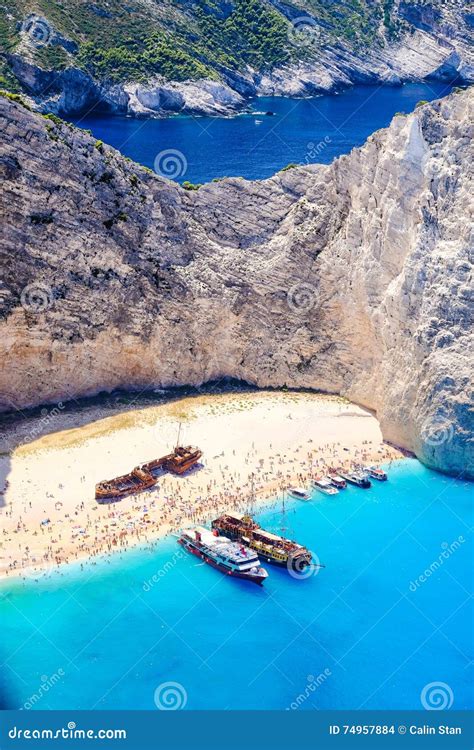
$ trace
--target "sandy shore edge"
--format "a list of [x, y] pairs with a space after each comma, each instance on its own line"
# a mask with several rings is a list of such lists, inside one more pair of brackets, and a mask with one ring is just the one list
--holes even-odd
[[[348, 468], [354, 462], [383, 464], [402, 457], [402, 452], [383, 442], [378, 423], [371, 414], [340, 397], [306, 393], [260, 392], [199, 396], [103, 417], [99, 407], [87, 425], [71, 429], [71, 415], [57, 415], [52, 433], [17, 447], [10, 455], [0, 457], [4, 504], [0, 511], [3, 530], [0, 539], [0, 580], [40, 580], [69, 563], [93, 563], [122, 551], [152, 544], [185, 526], [208, 521], [226, 509], [248, 509], [252, 486], [255, 491], [255, 510], [260, 509], [290, 486], [309, 486], [311, 479], [331, 466]], [[181, 422], [181, 443], [198, 444], [203, 451], [203, 467], [183, 477], [164, 475], [152, 490], [110, 505], [98, 505], [94, 498], [95, 482], [125, 473], [138, 464], [165, 453], [176, 443], [177, 423]]]

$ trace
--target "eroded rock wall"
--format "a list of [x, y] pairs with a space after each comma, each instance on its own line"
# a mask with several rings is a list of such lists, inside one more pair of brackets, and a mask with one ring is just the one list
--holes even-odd
[[58, 125], [2, 98], [3, 243], [0, 339], [2, 409], [21, 408], [120, 387], [140, 389], [203, 382], [228, 375], [264, 386], [310, 387], [340, 393], [376, 411], [386, 438], [414, 451], [425, 463], [449, 472], [474, 474], [472, 431], [472, 200], [469, 188], [472, 166], [472, 92], [468, 90], [417, 109], [413, 115], [395, 117], [388, 129], [376, 132], [364, 146], [328, 165], [293, 168], [264, 181], [226, 179], [191, 192], [146, 171], [78, 129]]
[[[171, 80], [150, 70], [148, 75], [112, 83], [106, 76], [101, 78], [80, 68], [76, 59], [77, 43], [67, 39], [56, 29], [53, 19], [31, 13], [24, 19], [22, 40], [15, 50], [5, 50], [6, 59], [14, 75], [23, 86], [33, 107], [41, 111], [66, 115], [88, 110], [97, 104], [111, 112], [136, 116], [164, 116], [178, 112], [215, 115], [231, 114], [243, 108], [251, 97], [276, 95], [301, 97], [334, 92], [357, 83], [398, 85], [403, 82], [430, 79], [460, 84], [474, 82], [472, 16], [459, 0], [444, 0], [436, 2], [400, 2], [382, 3], [391, 20], [388, 28], [382, 17], [362, 43], [350, 27], [328, 35], [328, 30], [340, 15], [336, 7], [325, 9], [329, 16], [325, 23], [316, 7], [311, 14], [310, 4], [271, 3], [288, 25], [288, 36], [284, 43], [291, 51], [290, 62], [274, 66], [265, 65], [259, 69], [243, 63], [236, 68], [221, 64], [213, 71], [215, 77], [192, 80]], [[65, 68], [47, 70], [39, 66], [35, 56], [37, 40], [25, 31], [32, 25], [39, 28], [40, 37], [46, 36], [51, 47], [68, 53]], [[87, 39], [87, 29], [80, 40]]]

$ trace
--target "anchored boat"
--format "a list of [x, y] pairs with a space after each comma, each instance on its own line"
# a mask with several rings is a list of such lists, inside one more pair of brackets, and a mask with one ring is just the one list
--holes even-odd
[[310, 493], [303, 488], [291, 488], [288, 490], [288, 494], [292, 497], [296, 499], [303, 500], [309, 500], [310, 498]]
[[338, 494], [338, 489], [332, 485], [332, 482], [328, 478], [324, 477], [322, 478], [318, 478], [312, 481], [312, 486], [314, 487], [319, 491], [327, 495], [334, 495]]
[[366, 474], [361, 473], [356, 471], [345, 473], [340, 472], [340, 476], [344, 479], [349, 483], [358, 487], [366, 489], [371, 487], [371, 483]]
[[347, 487], [347, 483], [345, 479], [344, 479], [334, 471], [330, 469], [330, 472], [327, 477], [333, 486], [339, 489], [344, 489]]
[[367, 467], [366, 471], [368, 472], [371, 477], [379, 481], [387, 481], [388, 477], [387, 473], [379, 467], [371, 466]]
[[257, 554], [243, 545], [220, 536], [217, 531], [212, 532], [201, 526], [183, 531], [177, 541], [181, 546], [213, 567], [230, 576], [254, 582], [261, 585], [268, 576], [267, 571], [261, 566]]
[[249, 515], [232, 512], [228, 512], [213, 521], [211, 525], [213, 529], [235, 541], [239, 541], [259, 554], [264, 561], [280, 566], [299, 571], [312, 564], [312, 554], [307, 548], [293, 541], [269, 532], [261, 528]]

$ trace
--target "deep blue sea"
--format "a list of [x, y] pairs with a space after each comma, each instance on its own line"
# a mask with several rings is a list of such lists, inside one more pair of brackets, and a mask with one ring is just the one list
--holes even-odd
[[[98, 114], [77, 117], [73, 122], [83, 128], [92, 130], [95, 137], [115, 147], [125, 155], [150, 168], [156, 167], [164, 175], [181, 182], [185, 180], [196, 183], [211, 181], [215, 177], [236, 176], [257, 179], [269, 177], [289, 163], [329, 163], [336, 157], [364, 143], [367, 137], [379, 128], [387, 126], [396, 112], [411, 112], [419, 100], [431, 100], [447, 95], [452, 88], [450, 84], [431, 82], [406, 84], [401, 87], [383, 87], [355, 86], [338, 95], [329, 95], [299, 100], [276, 97], [255, 99], [251, 106], [252, 112], [229, 118], [181, 116], [162, 119], [138, 119]], [[273, 111], [275, 116], [258, 114]]]
[[171, 537], [152, 549], [129, 552], [81, 571], [77, 566], [37, 582], [7, 584], [0, 587], [4, 687], [11, 707], [46, 709], [154, 709], [156, 700], [180, 701], [188, 709], [291, 708], [310, 709], [420, 709], [424, 700], [442, 699], [455, 710], [472, 707], [473, 624], [472, 615], [472, 485], [427, 470], [415, 460], [407, 459], [389, 467], [389, 481], [366, 491], [351, 487], [333, 498], [316, 493], [310, 502], [290, 502], [284, 521], [274, 506], [259, 516], [268, 528], [286, 527], [286, 532], [307, 545], [326, 567], [304, 580], [295, 580], [285, 571], [268, 566], [270, 576], [263, 587], [230, 579], [185, 553]]

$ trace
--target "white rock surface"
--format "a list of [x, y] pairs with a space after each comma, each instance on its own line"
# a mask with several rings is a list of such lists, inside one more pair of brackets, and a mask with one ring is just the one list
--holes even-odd
[[[356, 83], [392, 84], [429, 78], [463, 84], [474, 82], [474, 70], [472, 24], [469, 13], [458, 0], [445, 0], [437, 5], [421, 2], [408, 3], [396, 1], [393, 10], [400, 26], [397, 36], [390, 37], [382, 22], [377, 37], [359, 48], [341, 37], [335, 42], [315, 20], [312, 27], [317, 33], [315, 45], [308, 43], [298, 50], [300, 62], [267, 71], [257, 71], [248, 66], [244, 69], [235, 70], [222, 67], [216, 72], [221, 81], [204, 79], [179, 82], [154, 77], [146, 83], [132, 82], [117, 84], [96, 81], [88, 74], [74, 67], [61, 71], [46, 71], [34, 65], [25, 45], [20, 45], [14, 55], [8, 55], [13, 71], [31, 96], [32, 105], [41, 111], [67, 114], [87, 109], [99, 102], [118, 113], [140, 116], [164, 116], [177, 112], [213, 115], [230, 115], [247, 104], [250, 97], [271, 95], [306, 96], [336, 91]], [[295, 41], [295, 29], [299, 26], [290, 5], [274, 3], [288, 20], [288, 36]], [[54, 39], [70, 50], [71, 43], [55, 31], [53, 22], [32, 13], [25, 22], [33, 17], [46, 24]], [[71, 66], [75, 65], [75, 57], [70, 55]]]
[[86, 133], [53, 124], [6, 100], [1, 101], [6, 147], [1, 159], [4, 182], [4, 285], [1, 291], [3, 318], [0, 325], [1, 407], [5, 410], [74, 397], [116, 387], [143, 388], [195, 383], [230, 376], [265, 386], [309, 387], [342, 394], [376, 411], [386, 438], [413, 451], [429, 465], [450, 472], [474, 476], [472, 373], [473, 329], [472, 245], [472, 91], [468, 90], [417, 109], [413, 115], [395, 117], [390, 127], [372, 135], [364, 146], [328, 165], [296, 168], [259, 183], [230, 178], [192, 192], [150, 174], [106, 146], [102, 153]]
[[127, 103], [128, 113], [136, 115], [150, 115], [192, 111], [197, 114], [225, 115], [242, 107], [244, 103], [243, 97], [224, 83], [208, 80], [193, 81], [181, 83], [175, 82], [166, 82], [162, 80], [155, 80], [145, 84], [127, 84], [124, 88], [129, 97]]

